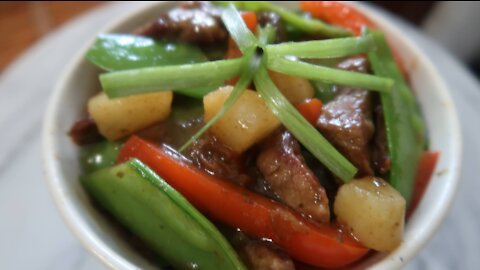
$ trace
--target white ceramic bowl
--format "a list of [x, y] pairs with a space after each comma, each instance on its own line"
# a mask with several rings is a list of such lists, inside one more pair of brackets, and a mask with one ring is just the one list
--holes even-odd
[[[78, 159], [78, 147], [72, 144], [66, 133], [75, 121], [85, 116], [86, 100], [99, 88], [97, 76], [98, 70], [84, 60], [83, 56], [94, 39], [93, 35], [91, 40], [73, 60], [60, 78], [49, 104], [43, 131], [43, 141], [46, 176], [48, 185], [56, 204], [68, 226], [85, 246], [108, 266], [118, 269], [149, 268], [154, 267], [138, 254], [118, 235], [114, 231], [106, 218], [93, 208], [79, 182], [80, 169]], [[441, 155], [433, 177], [420, 204], [406, 226], [404, 241], [398, 249], [388, 254], [378, 254], [363, 262], [358, 268], [370, 267], [374, 269], [398, 269], [414, 257], [433, 235], [446, 215], [458, 185], [461, 158], [461, 141], [460, 128], [455, 108], [445, 83], [429, 60], [387, 17], [367, 7], [359, 6], [362, 11], [382, 28], [399, 52], [409, 72], [412, 86], [421, 105], [429, 131], [431, 149], [440, 151]], [[144, 22], [154, 18], [159, 11], [172, 7], [175, 3], [159, 2], [147, 6], [114, 23], [102, 32], [127, 32]], [[283, 3], [293, 7], [295, 3]]]

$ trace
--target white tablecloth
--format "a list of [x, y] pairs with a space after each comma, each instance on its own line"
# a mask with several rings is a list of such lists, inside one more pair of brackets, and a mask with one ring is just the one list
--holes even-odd
[[[115, 3], [95, 10], [69, 23], [40, 41], [6, 70], [0, 77], [0, 240], [0, 269], [103, 269], [101, 263], [91, 254], [81, 246], [64, 224], [49, 195], [43, 177], [41, 155], [41, 132], [42, 120], [48, 98], [60, 73], [76, 51], [104, 25], [143, 4], [141, 3]], [[480, 269], [480, 195], [480, 182], [477, 178], [475, 169], [480, 169], [480, 143], [477, 137], [480, 132], [480, 87], [474, 77], [460, 64], [441, 48], [408, 25], [399, 21], [399, 25], [425, 52], [433, 61], [449, 85], [461, 119], [464, 139], [463, 174], [461, 186], [453, 207], [445, 222], [434, 238], [420, 254], [408, 265], [408, 269]]]

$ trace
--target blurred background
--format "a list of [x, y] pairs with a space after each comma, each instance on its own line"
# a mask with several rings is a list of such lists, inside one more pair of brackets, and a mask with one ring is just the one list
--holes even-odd
[[[406, 2], [402, 1], [369, 1], [374, 5], [381, 7], [401, 17], [422, 30], [429, 36], [440, 43], [463, 62], [480, 77], [480, 32], [477, 28], [480, 24], [480, 2], [457, 1], [453, 2], [427, 1]], [[17, 57], [41, 38], [70, 20], [80, 15], [107, 3], [103, 1], [79, 2], [52, 1], [38, 2], [12, 2], [0, 2], [0, 35], [2, 39], [0, 46], [0, 73]], [[468, 42], [464, 41], [468, 35]]]

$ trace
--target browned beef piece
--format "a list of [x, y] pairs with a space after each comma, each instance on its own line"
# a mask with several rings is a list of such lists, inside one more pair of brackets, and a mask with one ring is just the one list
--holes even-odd
[[249, 265], [249, 269], [256, 270], [294, 270], [295, 268], [293, 261], [289, 258], [287, 254], [269, 246], [269, 243], [258, 241], [252, 241], [244, 247], [244, 257], [247, 262], [247, 265]]
[[319, 222], [329, 222], [330, 216], [330, 212], [328, 202], [328, 198], [325, 191], [312, 171], [307, 166], [305, 160], [302, 155], [299, 143], [290, 132], [284, 130], [280, 130], [276, 132], [262, 144], [260, 152], [257, 158], [257, 167], [264, 177], [266, 182], [274, 193], [278, 196], [280, 200], [297, 211]]
[[287, 33], [284, 25], [282, 21], [280, 16], [276, 13], [271, 11], [262, 11], [257, 13], [257, 19], [260, 26], [264, 27], [269, 24], [274, 27], [275, 27], [276, 31], [276, 34], [275, 43], [279, 43], [287, 40]]
[[368, 63], [366, 58], [359, 56], [360, 57], [355, 57], [349, 58], [339, 63], [338, 66], [339, 69], [364, 73], [368, 73]]
[[201, 44], [213, 44], [225, 41], [228, 36], [220, 17], [221, 11], [217, 8], [206, 2], [188, 2], [180, 5], [180, 6], [160, 15], [156, 20], [136, 30], [134, 34], [152, 37], [153, 38], [180, 41]]
[[96, 124], [92, 119], [83, 119], [74, 123], [69, 132], [69, 135], [72, 139], [77, 145], [85, 145], [102, 141], [104, 138], [100, 133]]
[[[374, 132], [374, 127], [372, 119], [372, 102], [371, 94], [367, 90], [342, 86], [337, 88], [336, 94], [335, 98], [324, 106], [321, 114], [317, 122], [317, 126], [323, 135], [344, 155], [359, 169], [358, 176], [373, 175], [369, 150], [369, 145]], [[339, 68], [352, 71], [362, 72], [366, 72], [367, 68], [366, 58], [358, 57], [346, 60], [338, 65]]]
[[289, 256], [277, 246], [270, 242], [250, 239], [246, 234], [238, 230], [234, 232], [227, 233], [227, 237], [249, 270], [286, 270], [295, 269], [295, 265]]
[[191, 145], [188, 151], [187, 156], [192, 159], [195, 165], [211, 174], [223, 179], [227, 179], [241, 186], [245, 186], [249, 185], [254, 181], [245, 171], [244, 158], [235, 153], [229, 148], [216, 139], [214, 136], [206, 135], [201, 138]]
[[372, 153], [373, 165], [376, 173], [380, 175], [386, 175], [390, 169], [391, 165], [391, 162], [388, 149], [386, 131], [383, 113], [383, 109], [381, 105], [377, 105], [374, 110], [375, 120], [375, 130]]

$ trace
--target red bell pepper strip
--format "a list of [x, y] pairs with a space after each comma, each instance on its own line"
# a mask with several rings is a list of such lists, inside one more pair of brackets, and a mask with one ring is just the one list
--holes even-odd
[[[336, 1], [300, 1], [300, 9], [311, 14], [315, 17], [334, 25], [343, 27], [350, 31], [355, 35], [361, 35], [364, 26], [375, 29], [377, 28], [375, 24], [364, 15], [348, 4]], [[402, 73], [405, 79], [408, 74], [402, 61], [398, 54], [393, 49], [394, 58]]]
[[126, 143], [120, 153], [118, 161], [123, 162], [133, 157], [137, 158], [146, 164], [186, 198], [191, 203], [202, 212], [214, 219], [234, 228], [238, 228], [250, 235], [262, 238], [268, 238], [281, 247], [293, 258], [311, 265], [321, 267], [341, 267], [356, 261], [367, 253], [368, 249], [362, 246], [351, 237], [343, 234], [336, 227], [329, 225], [320, 225], [311, 223], [285, 206], [274, 201], [206, 173], [181, 160], [174, 152], [164, 147], [160, 148], [136, 136], [132, 136]]
[[297, 110], [301, 113], [303, 117], [309, 121], [312, 125], [315, 125], [321, 113], [322, 108], [322, 104], [321, 100], [316, 98], [311, 98], [313, 99], [308, 99], [296, 105]]
[[437, 163], [440, 154], [437, 152], [425, 151], [422, 155], [420, 159], [417, 171], [413, 193], [411, 206], [409, 210], [408, 216], [413, 213], [414, 210], [418, 205], [429, 183]]
[[[243, 12], [241, 12], [241, 16], [249, 30], [255, 33], [255, 32], [257, 25], [257, 17], [255, 12], [247, 11]], [[225, 58], [228, 59], [238, 58], [242, 56], [242, 54], [240, 50], [235, 42], [232, 38], [229, 38], [226, 56]], [[236, 77], [231, 79], [226, 82], [229, 85], [235, 85], [239, 78], [240, 77]]]
[[350, 31], [357, 36], [361, 34], [362, 27], [366, 26], [370, 27], [374, 27], [374, 24], [365, 16], [347, 4], [335, 1], [301, 1], [300, 5], [300, 9], [310, 13], [314, 16], [326, 22], [334, 25], [343, 27]]

